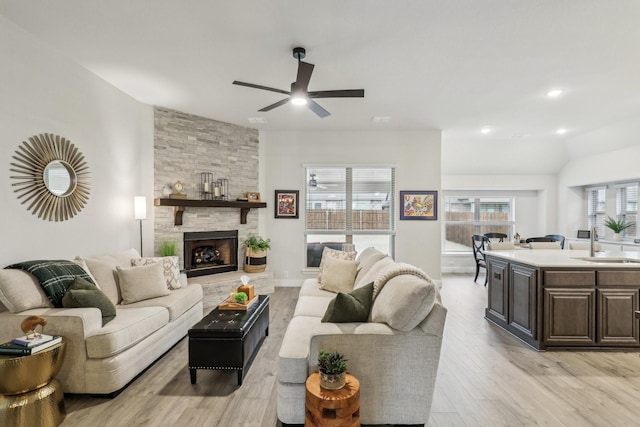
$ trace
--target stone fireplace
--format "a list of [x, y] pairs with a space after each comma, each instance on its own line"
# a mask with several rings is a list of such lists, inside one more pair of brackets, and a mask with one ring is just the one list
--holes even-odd
[[184, 243], [184, 267], [187, 277], [199, 276], [234, 271], [238, 271], [238, 230], [229, 230], [225, 231], [185, 232], [183, 237]]

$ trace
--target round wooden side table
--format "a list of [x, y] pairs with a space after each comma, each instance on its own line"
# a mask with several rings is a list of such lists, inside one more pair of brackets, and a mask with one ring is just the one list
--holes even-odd
[[65, 417], [66, 413], [63, 399], [64, 395], [61, 384], [55, 377], [62, 367], [65, 351], [64, 337], [61, 342], [35, 354], [22, 356], [16, 356], [0, 355], [0, 426], [29, 427], [33, 426], [46, 427], [55, 427], [61, 424]]
[[360, 385], [358, 380], [351, 374], [346, 373], [346, 385], [342, 389], [336, 390], [327, 390], [320, 387], [320, 381], [319, 374], [316, 372], [307, 378], [306, 385], [305, 427], [360, 427]]

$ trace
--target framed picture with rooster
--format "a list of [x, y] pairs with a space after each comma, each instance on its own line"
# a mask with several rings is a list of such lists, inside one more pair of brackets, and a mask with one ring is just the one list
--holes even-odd
[[400, 220], [437, 220], [437, 191], [400, 191]]

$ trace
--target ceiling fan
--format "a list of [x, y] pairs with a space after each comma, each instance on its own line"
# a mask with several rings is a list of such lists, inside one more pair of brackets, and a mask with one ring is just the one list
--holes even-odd
[[326, 189], [330, 187], [336, 187], [339, 185], [337, 184], [325, 184], [327, 185], [318, 184], [315, 173], [310, 173], [310, 178], [308, 184], [308, 186], [310, 190], [321, 189]]
[[297, 47], [293, 49], [293, 57], [298, 60], [298, 69], [296, 81], [291, 84], [291, 90], [287, 91], [255, 84], [238, 81], [233, 81], [233, 84], [285, 94], [290, 96], [282, 100], [261, 109], [258, 111], [265, 112], [283, 105], [290, 101], [296, 105], [306, 105], [316, 114], [323, 119], [331, 114], [312, 99], [323, 98], [339, 98], [364, 97], [364, 89], [339, 90], [319, 91], [308, 91], [309, 82], [314, 68], [313, 64], [301, 61], [306, 55], [305, 49], [301, 47]]

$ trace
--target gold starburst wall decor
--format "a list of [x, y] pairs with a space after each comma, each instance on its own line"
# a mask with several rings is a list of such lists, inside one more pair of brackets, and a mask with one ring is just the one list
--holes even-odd
[[43, 220], [56, 221], [64, 221], [74, 217], [84, 208], [90, 195], [89, 176], [89, 168], [82, 153], [68, 140], [58, 135], [48, 134], [41, 134], [28, 138], [15, 152], [10, 171], [16, 174], [11, 176], [13, 186], [18, 199], [24, 205], [28, 204], [27, 209]]

